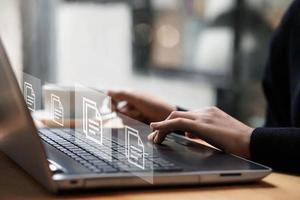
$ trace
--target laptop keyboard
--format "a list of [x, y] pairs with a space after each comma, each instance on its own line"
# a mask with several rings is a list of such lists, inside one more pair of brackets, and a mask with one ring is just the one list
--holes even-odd
[[[72, 129], [40, 129], [39, 132], [41, 138], [45, 142], [57, 149], [88, 169], [92, 172], [97, 173], [108, 173], [129, 172], [150, 171], [158, 172], [181, 171], [182, 169], [174, 164], [160, 157], [154, 153], [151, 155], [145, 154], [145, 168], [141, 169], [135, 166], [128, 162], [127, 158], [124, 154], [125, 150], [125, 146], [119, 143], [112, 139], [110, 142], [110, 146], [105, 145], [106, 142], [102, 143], [105, 144], [100, 148], [96, 145], [87, 141], [84, 137], [79, 134], [76, 134], [76, 140], [75, 137], [75, 131]], [[108, 158], [110, 157], [110, 159], [105, 159], [105, 157]]]

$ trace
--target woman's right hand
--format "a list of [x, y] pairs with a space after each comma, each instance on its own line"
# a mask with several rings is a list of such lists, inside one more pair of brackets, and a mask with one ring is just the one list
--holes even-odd
[[214, 107], [208, 107], [195, 111], [181, 112], [177, 111], [173, 112], [164, 120], [160, 122], [151, 123], [151, 128], [155, 131], [148, 136], [149, 140], [157, 144], [161, 144], [168, 134], [175, 131], [181, 131], [190, 133], [199, 138], [204, 140], [210, 144], [228, 153], [230, 153], [246, 158], [250, 158], [250, 141], [251, 135], [254, 129], [239, 121], [218, 108]]
[[[159, 99], [156, 97], [145, 93], [134, 91], [108, 91], [108, 95], [112, 97], [112, 107], [117, 111], [134, 119], [147, 123], [155, 122], [164, 120], [171, 112], [176, 110], [176, 107], [170, 105], [164, 101]], [[125, 104], [121, 107], [119, 105], [120, 101]]]

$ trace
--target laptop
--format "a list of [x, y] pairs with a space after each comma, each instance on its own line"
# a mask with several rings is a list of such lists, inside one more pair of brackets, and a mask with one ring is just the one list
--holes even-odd
[[180, 185], [198, 185], [207, 184], [253, 182], [260, 180], [272, 172], [270, 168], [236, 156], [227, 154], [216, 149], [195, 142], [179, 134], [171, 133], [166, 139], [162, 145], [155, 145], [147, 141], [147, 136], [151, 131], [148, 125], [138, 122], [132, 123], [132, 119], [121, 116], [126, 126], [119, 128], [104, 128], [102, 133], [110, 133], [110, 138], [103, 138], [101, 144], [89, 139], [84, 133], [73, 129], [57, 128], [49, 128], [37, 129], [25, 102], [22, 94], [1, 40], [0, 41], [0, 150], [49, 191], [54, 192], [79, 189], [102, 188], [150, 187]]

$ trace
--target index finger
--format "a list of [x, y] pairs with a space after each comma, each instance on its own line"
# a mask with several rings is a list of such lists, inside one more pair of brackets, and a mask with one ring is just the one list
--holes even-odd
[[152, 142], [159, 144], [162, 143], [168, 134], [175, 131], [188, 131], [192, 132], [194, 129], [194, 125], [193, 120], [188, 119], [184, 118], [178, 118], [174, 119], [171, 119], [156, 123], [151, 123], [151, 126], [156, 132], [157, 133], [155, 137], [149, 139], [152, 139]]

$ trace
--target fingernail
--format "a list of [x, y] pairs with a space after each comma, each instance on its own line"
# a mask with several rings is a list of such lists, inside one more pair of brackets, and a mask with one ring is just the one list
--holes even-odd
[[147, 137], [148, 140], [151, 140], [151, 135], [154, 133], [150, 133]]
[[153, 141], [156, 145], [159, 141], [158, 140], [158, 135], [160, 134], [156, 134]]
[[155, 133], [156, 132], [151, 132], [153, 133], [150, 133], [147, 137], [149, 141], [153, 141]]
[[150, 127], [153, 128], [153, 123], [150, 123]]
[[154, 122], [153, 121], [150, 125], [151, 128], [155, 128], [157, 125], [158, 124]]

